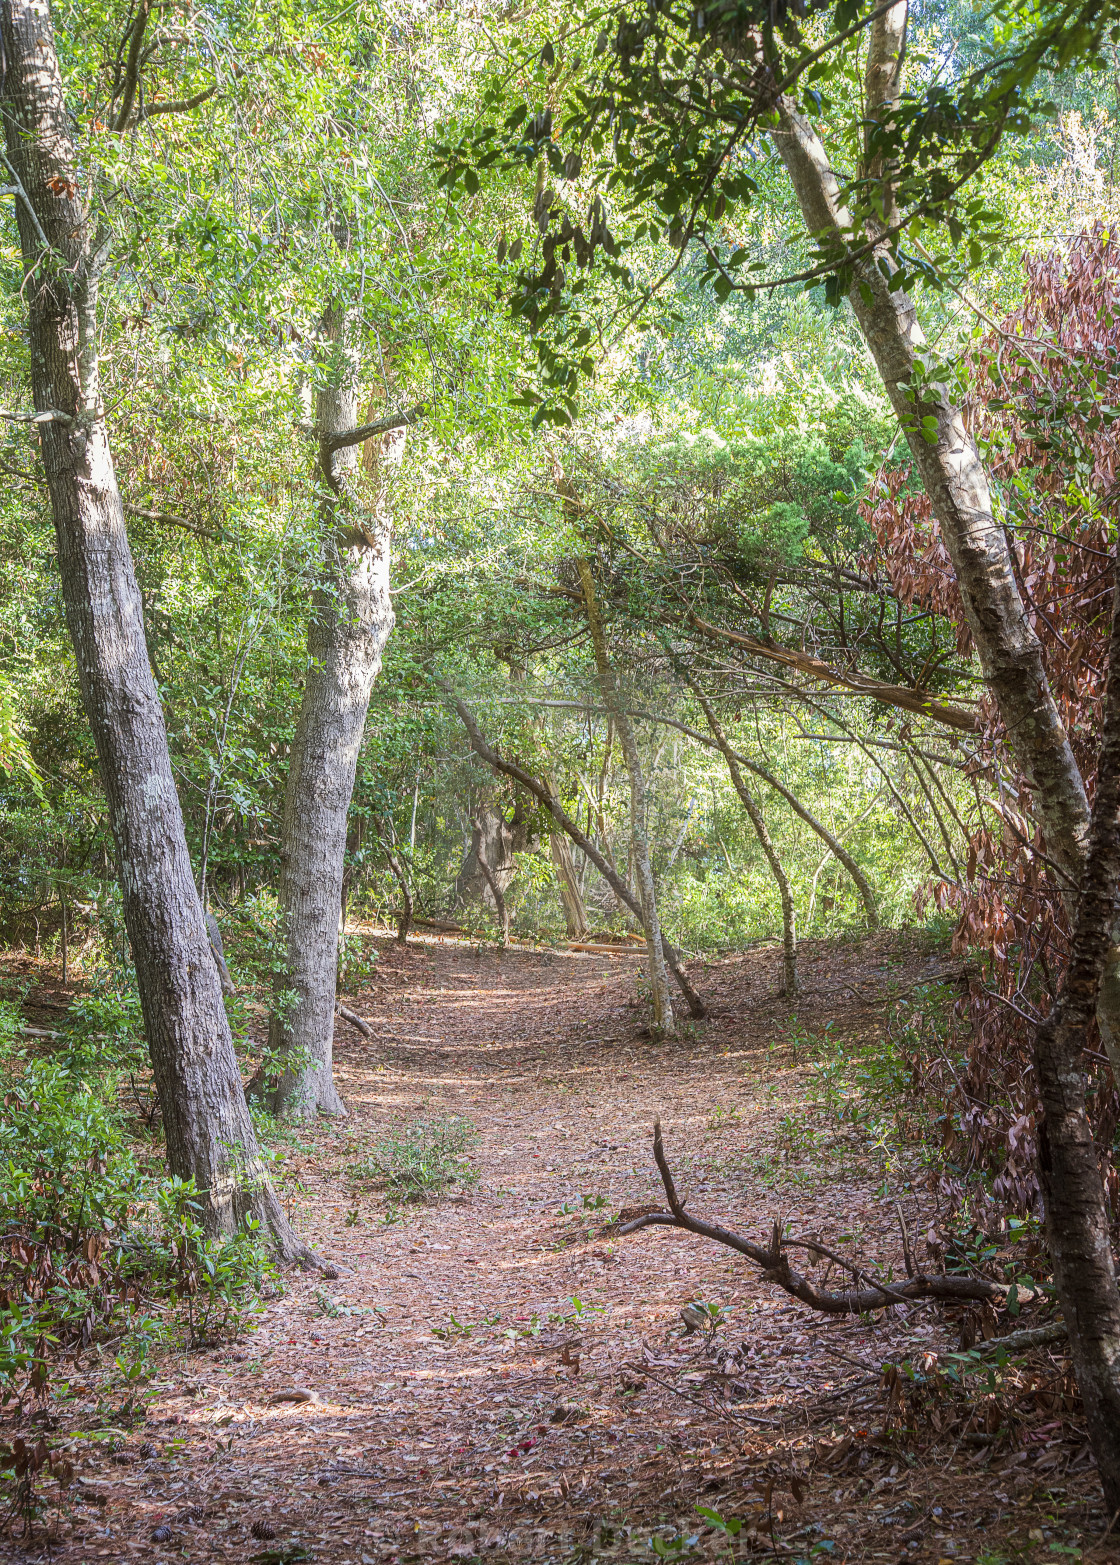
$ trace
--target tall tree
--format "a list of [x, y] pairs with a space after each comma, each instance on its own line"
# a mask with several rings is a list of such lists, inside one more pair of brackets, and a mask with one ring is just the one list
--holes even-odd
[[424, 413], [421, 406], [361, 427], [357, 422], [359, 383], [355, 312], [335, 302], [324, 314], [324, 339], [330, 350], [316, 397], [317, 466], [320, 483], [321, 564], [308, 627], [306, 678], [285, 793], [278, 900], [287, 960], [276, 976], [278, 1000], [270, 1020], [271, 1072], [260, 1085], [271, 1111], [294, 1118], [347, 1113], [333, 1078], [333, 1040], [339, 936], [348, 817], [371, 692], [394, 621], [390, 589], [391, 516], [383, 492], [368, 506], [358, 490], [358, 448], [365, 440], [394, 441], [387, 451], [399, 456], [405, 428]]
[[265, 1173], [244, 1093], [191, 864], [169, 756], [164, 718], [145, 643], [142, 600], [131, 556], [101, 395], [98, 348], [98, 287], [110, 251], [107, 232], [94, 232], [72, 136], [49, 8], [33, 0], [5, 0], [0, 9], [0, 94], [9, 169], [15, 187], [28, 312], [32, 394], [57, 537], [59, 574], [85, 710], [93, 733], [117, 856], [124, 909], [172, 1173], [194, 1180], [203, 1197], [206, 1224], [213, 1232], [233, 1233], [250, 1214], [260, 1220], [285, 1258], [309, 1255], [289, 1225]]
[[1086, 1056], [1103, 972], [1112, 940], [1111, 930], [1120, 875], [1120, 553], [1118, 549], [1103, 728], [1098, 762], [1087, 868], [1081, 889], [1064, 991], [1045, 1022], [1037, 1030], [1034, 1047], [1035, 1074], [1043, 1112], [1037, 1156], [1045, 1200], [1046, 1229], [1057, 1291], [1069, 1333], [1070, 1348], [1109, 1513], [1120, 1511], [1120, 1291], [1112, 1248], [1110, 1215], [1103, 1188], [1098, 1153], [1086, 1104]]

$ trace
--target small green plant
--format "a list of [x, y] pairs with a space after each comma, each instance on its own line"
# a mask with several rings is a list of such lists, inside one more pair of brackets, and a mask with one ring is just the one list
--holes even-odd
[[570, 1203], [566, 1199], [558, 1210], [558, 1215], [570, 1215], [587, 1211], [598, 1211], [608, 1205], [608, 1198], [600, 1194], [581, 1194], [578, 1206], [574, 1201]]
[[401, 1131], [385, 1136], [374, 1144], [368, 1156], [348, 1171], [350, 1179], [374, 1181], [385, 1189], [391, 1210], [399, 1203], [412, 1203], [437, 1199], [453, 1187], [467, 1188], [477, 1183], [479, 1175], [470, 1162], [468, 1151], [478, 1137], [475, 1127], [463, 1116], [450, 1115], [417, 1119]]
[[741, 1530], [743, 1524], [741, 1519], [732, 1517], [724, 1517], [714, 1510], [703, 1506], [695, 1506], [696, 1511], [714, 1528], [730, 1538], [736, 1537]]
[[500, 1323], [501, 1317], [499, 1311], [485, 1317], [481, 1322], [472, 1323], [460, 1322], [454, 1314], [449, 1314], [446, 1327], [431, 1327], [433, 1335], [445, 1341], [470, 1338], [473, 1332], [493, 1327]]
[[653, 1535], [649, 1540], [649, 1547], [657, 1558], [665, 1560], [676, 1560], [683, 1559], [697, 1548], [699, 1541], [699, 1534], [687, 1535], [674, 1534], [668, 1537]]
[[248, 1216], [237, 1233], [223, 1240], [207, 1237], [199, 1221], [201, 1202], [193, 1182], [171, 1177], [158, 1191], [157, 1204], [174, 1260], [171, 1294], [183, 1305], [190, 1346], [195, 1347], [221, 1340], [234, 1340], [255, 1326], [255, 1317], [261, 1313], [260, 1293], [266, 1285], [275, 1283], [278, 1274], [258, 1239], [259, 1221]]

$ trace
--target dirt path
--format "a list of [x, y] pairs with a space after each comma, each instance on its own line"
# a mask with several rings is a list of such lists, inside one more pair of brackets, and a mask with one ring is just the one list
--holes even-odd
[[[616, 1238], [602, 1224], [621, 1209], [662, 1201], [649, 1147], [655, 1113], [692, 1206], [758, 1238], [780, 1214], [790, 1229], [850, 1238], [861, 1253], [901, 1269], [895, 1195], [918, 1217], [923, 1192], [884, 1184], [881, 1167], [852, 1136], [814, 1145], [804, 1110], [811, 1071], [806, 1037], [826, 1025], [856, 1037], [874, 1025], [887, 991], [935, 974], [945, 964], [897, 936], [881, 935], [859, 947], [808, 946], [796, 1019], [775, 993], [777, 954], [770, 949], [693, 971], [715, 1014], [684, 1043], [658, 1046], [639, 1036], [636, 959], [512, 950], [501, 956], [460, 943], [419, 940], [405, 952], [385, 941], [374, 990], [349, 999], [376, 1027], [372, 1043], [339, 1024], [338, 1076], [351, 1116], [280, 1148], [296, 1223], [339, 1268], [338, 1279], [290, 1276], [251, 1339], [166, 1366], [146, 1425], [112, 1442], [90, 1425], [96, 1402], [69, 1404], [84, 1500], [57, 1524], [54, 1560], [254, 1560], [269, 1565], [305, 1558], [341, 1565], [413, 1559], [655, 1560], [652, 1537], [674, 1558], [724, 1558], [730, 1543], [695, 1507], [744, 1521], [732, 1549], [843, 1560], [1059, 1558], [1098, 1529], [1091, 1472], [1060, 1418], [1027, 1454], [956, 1440], [914, 1460], [885, 1438], [880, 1366], [889, 1356], [954, 1346], [951, 1326], [929, 1309], [872, 1323], [815, 1318], [716, 1246], [662, 1229]], [[383, 1199], [347, 1173], [395, 1122], [455, 1112], [478, 1127], [476, 1189], [385, 1223]], [[679, 1309], [699, 1297], [729, 1312], [712, 1341], [684, 1333]], [[677, 1531], [699, 1538], [691, 1555], [671, 1543]], [[47, 1558], [41, 1540], [20, 1558]]]

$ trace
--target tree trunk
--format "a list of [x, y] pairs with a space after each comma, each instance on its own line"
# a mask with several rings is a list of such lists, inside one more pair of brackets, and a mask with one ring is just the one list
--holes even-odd
[[131, 946], [172, 1174], [193, 1179], [203, 1196], [206, 1227], [213, 1233], [232, 1234], [250, 1215], [258, 1219], [285, 1259], [311, 1254], [292, 1232], [265, 1174], [245, 1096], [189, 854], [169, 757], [165, 723], [145, 644], [142, 602], [130, 552], [100, 394], [97, 337], [97, 276], [106, 254], [96, 252], [80, 192], [86, 175], [76, 166], [49, 8], [26, 0], [6, 0], [0, 11], [3, 58], [2, 106], [8, 155], [20, 187], [17, 209], [28, 305], [32, 386], [57, 537], [60, 578], [84, 707], [93, 732], [120, 872], [124, 918]]
[[587, 560], [579, 559], [578, 568], [603, 699], [613, 717], [629, 775], [631, 803], [631, 834], [642, 923], [648, 949], [653, 1031], [662, 1036], [674, 1036], [676, 1032], [662, 943], [648, 841], [648, 797], [637, 745], [609, 658], [590, 568]]
[[515, 810], [512, 821], [506, 820], [500, 809], [487, 805], [471, 823], [472, 837], [455, 882], [455, 904], [460, 905], [477, 899], [498, 909], [494, 885], [501, 894], [511, 884], [515, 871], [515, 854], [526, 846], [526, 834], [520, 812]]
[[[903, 429], [951, 559], [987, 687], [995, 698], [1015, 759], [1030, 784], [1033, 811], [1043, 832], [1047, 853], [1064, 876], [1064, 901], [1072, 918], [1084, 865], [1090, 815], [1084, 784], [1047, 678], [1041, 644], [1028, 620], [1017, 585], [1005, 533], [993, 515], [990, 485], [961, 410], [942, 387], [932, 383], [916, 394], [913, 381], [925, 340], [911, 297], [888, 284], [896, 268], [885, 245], [853, 263], [852, 307]], [[809, 230], [842, 251], [853, 242], [852, 224], [823, 144], [790, 98], [782, 97], [777, 105], [779, 124], [773, 135]], [[1114, 922], [1103, 982], [1098, 991], [1098, 1025], [1113, 1071], [1120, 1080], [1120, 923]], [[905, 7], [902, 0], [873, 26], [871, 57], [881, 77], [892, 37], [899, 45], [904, 35]], [[927, 439], [923, 421], [927, 417], [937, 426]]]
[[[1085, 1106], [1083, 1040], [1100, 998], [1101, 969], [1116, 965], [1110, 929], [1120, 868], [1120, 630], [1114, 619], [1108, 686], [1108, 719], [1102, 749], [1090, 852], [1090, 816], [1085, 788], [1046, 677], [1041, 646], [1026, 617], [1003, 530], [993, 516], [989, 483], [961, 412], [938, 385], [914, 391], [917, 351], [925, 344], [913, 303], [903, 291], [888, 288], [894, 264], [885, 248], [853, 264], [852, 306], [899, 418], [949, 551], [986, 682], [999, 708], [1014, 754], [1029, 783], [1049, 855], [1065, 873], [1070, 889], [1083, 882], [1066, 988], [1058, 1008], [1037, 1032], [1034, 1069], [1046, 1116], [1039, 1137], [1039, 1164], [1055, 1279], [1108, 1509], [1120, 1511], [1120, 1305], [1097, 1155]], [[851, 224], [824, 147], [791, 100], [781, 99], [775, 140], [810, 230], [844, 250], [851, 241]], [[1102, 1030], [1110, 1043], [1117, 1030], [1108, 1017]], [[933, 420], [927, 440], [922, 420]]]
[[509, 911], [497, 873], [491, 867], [487, 861], [483, 843], [483, 828], [480, 820], [476, 819], [472, 822], [472, 851], [479, 871], [490, 891], [501, 932], [501, 941], [503, 948], [508, 947], [510, 922]]
[[414, 916], [413, 900], [407, 875], [397, 854], [388, 844], [383, 829], [379, 825], [379, 832], [386, 855], [386, 861], [401, 890], [402, 906], [398, 916], [397, 943], [406, 947]]
[[574, 864], [566, 837], [558, 832], [550, 832], [549, 836], [551, 857], [557, 873], [557, 880], [565, 915], [567, 937], [571, 940], [584, 940], [589, 932], [589, 923]]
[[783, 936], [783, 986], [779, 992], [792, 999], [799, 994], [795, 913], [792, 893], [788, 877], [770, 838], [762, 812], [747, 788], [740, 771], [734, 753], [725, 737], [711, 704], [695, 682], [689, 676], [689, 684], [704, 712], [714, 737], [725, 759], [733, 784], [750, 819], [778, 889], [782, 914]]
[[1037, 1030], [1034, 1054], [1036, 1080], [1044, 1111], [1038, 1138], [1039, 1173], [1045, 1201], [1046, 1229], [1056, 1288], [1066, 1324], [1074, 1367], [1109, 1514], [1120, 1510], [1120, 1295], [1110, 1241], [1109, 1213], [1102, 1184], [1098, 1154], [1086, 1108], [1085, 1046], [1095, 1012], [1101, 975], [1110, 943], [1110, 926], [1120, 870], [1120, 553], [1118, 549], [1103, 733], [1098, 765], [1087, 870], [1081, 894], [1064, 991], [1047, 1020]]
[[[1030, 624], [1018, 590], [1005, 534], [992, 513], [991, 493], [981, 459], [960, 411], [942, 387], [927, 385], [917, 397], [913, 387], [918, 351], [925, 343], [913, 302], [903, 290], [888, 287], [893, 263], [885, 246], [853, 264], [852, 306], [910, 446], [911, 454], [942, 530], [960, 588], [966, 616], [987, 685], [996, 700], [1016, 759], [1029, 781], [1049, 853], [1076, 885], [1083, 862], [1090, 814], [1084, 785], [1047, 679], [1041, 645]], [[778, 105], [779, 125], [773, 134], [809, 230], [843, 251], [851, 242], [851, 217], [840, 200], [839, 184], [822, 143], [790, 98], [781, 98]], [[936, 433], [927, 438], [923, 419], [935, 421]]]
[[[496, 772], [517, 782], [544, 807], [576, 846], [580, 848], [614, 892], [620, 903], [628, 908], [640, 922], [642, 916], [640, 904], [616, 870], [564, 809], [559, 800], [543, 782], [516, 764], [505, 760], [486, 742], [471, 711], [446, 682], [436, 674], [435, 681], [455, 707], [467, 732], [473, 749]], [[662, 940], [662, 947], [665, 960], [687, 1002], [691, 1016], [699, 1020], [707, 1015], [707, 1008], [689, 981], [678, 953], [669, 942]]]
[[[341, 895], [348, 815], [371, 692], [395, 618], [389, 591], [390, 525], [383, 504], [372, 514], [361, 512], [353, 488], [357, 459], [355, 443], [332, 448], [332, 441], [355, 431], [357, 412], [356, 368], [350, 336], [354, 325], [348, 312], [332, 304], [323, 320], [335, 357], [329, 382], [316, 393], [323, 542], [322, 568], [308, 629], [306, 685], [292, 748], [282, 825], [279, 900], [286, 944], [286, 970], [277, 977], [278, 1003], [270, 1020], [270, 1046], [284, 1073], [261, 1083], [271, 1112], [293, 1118], [346, 1113], [334, 1082], [332, 1066]], [[403, 436], [393, 446], [398, 457]]]

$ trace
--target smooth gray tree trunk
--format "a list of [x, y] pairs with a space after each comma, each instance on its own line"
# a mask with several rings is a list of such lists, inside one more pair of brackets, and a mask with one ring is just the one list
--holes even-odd
[[333, 1079], [333, 1043], [341, 898], [348, 816], [372, 688], [394, 620], [389, 584], [391, 530], [386, 505], [363, 509], [355, 491], [357, 452], [355, 443], [332, 449], [331, 440], [356, 431], [358, 399], [356, 367], [346, 311], [332, 306], [324, 318], [333, 356], [328, 380], [317, 392], [316, 410], [321, 494], [322, 564], [308, 628], [306, 684], [292, 748], [283, 815], [278, 899], [286, 948], [286, 970], [276, 977], [277, 997], [270, 1023], [271, 1074], [258, 1085], [272, 1113], [292, 1118], [347, 1113]]
[[164, 718], [146, 647], [142, 603], [129, 546], [101, 398], [97, 341], [97, 280], [107, 250], [94, 240], [80, 190], [86, 174], [77, 167], [48, 6], [28, 0], [5, 0], [0, 9], [3, 81], [0, 93], [8, 158], [20, 187], [17, 206], [29, 325], [32, 389], [58, 544], [59, 573], [84, 707], [94, 736], [120, 871], [124, 919], [131, 945], [171, 1173], [194, 1180], [203, 1197], [205, 1224], [212, 1233], [231, 1234], [251, 1215], [259, 1220], [285, 1259], [311, 1255], [293, 1232], [266, 1177], [245, 1096], [190, 858], [170, 762]]

